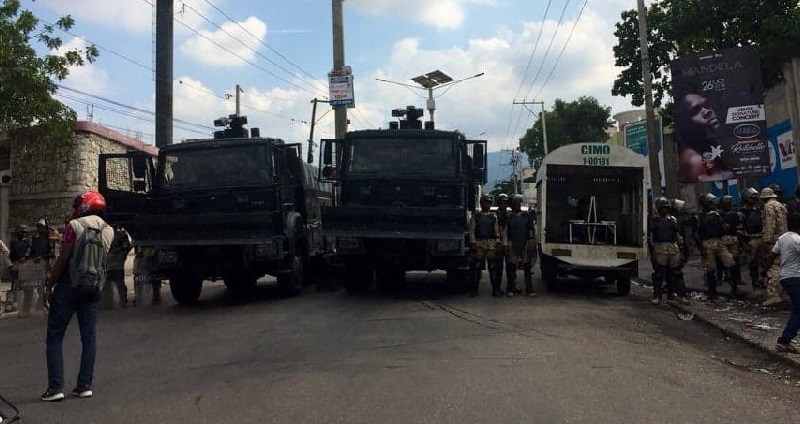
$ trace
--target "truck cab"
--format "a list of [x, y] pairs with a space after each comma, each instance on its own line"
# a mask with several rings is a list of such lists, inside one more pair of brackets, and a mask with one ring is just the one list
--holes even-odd
[[446, 270], [452, 282], [465, 281], [469, 270], [468, 252], [465, 241], [468, 214], [475, 209], [479, 185], [486, 180], [485, 157], [486, 140], [467, 140], [459, 132], [436, 130], [430, 122], [423, 129], [420, 121], [421, 110], [411, 107], [394, 111], [392, 115], [406, 118], [392, 124], [389, 129], [348, 132], [342, 140], [324, 140], [323, 175], [337, 185], [337, 204], [323, 208], [324, 235], [336, 239], [336, 262], [345, 274], [346, 287], [355, 292], [368, 289], [376, 275], [381, 284], [398, 284], [408, 270]]
[[[298, 294], [324, 255], [333, 249], [321, 233], [321, 207], [331, 202], [330, 185], [318, 181], [316, 169], [301, 162], [301, 146], [278, 139], [260, 137], [256, 128], [253, 135], [234, 121], [230, 128], [216, 133], [213, 139], [188, 140], [161, 148], [155, 162], [152, 157], [138, 153], [100, 155], [100, 192], [106, 197], [108, 222], [124, 226], [133, 237], [136, 254], [135, 278], [138, 285], [154, 280], [169, 280], [172, 296], [180, 303], [193, 303], [199, 298], [203, 281], [223, 279], [229, 289], [245, 294], [265, 273], [276, 276], [281, 289], [288, 294]], [[224, 123], [243, 118], [233, 115]]]
[[645, 157], [625, 147], [603, 143], [576, 143], [559, 148], [545, 156], [537, 173], [537, 241], [541, 255], [540, 263], [542, 279], [550, 291], [557, 288], [559, 277], [574, 276], [593, 282], [602, 277], [605, 283], [614, 284], [620, 294], [627, 295], [630, 290], [631, 279], [638, 271], [638, 261], [647, 255], [647, 227], [648, 207], [646, 194], [649, 187], [649, 166]]

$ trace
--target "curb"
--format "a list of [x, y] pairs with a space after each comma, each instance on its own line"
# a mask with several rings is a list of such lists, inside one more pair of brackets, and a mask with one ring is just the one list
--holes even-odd
[[[710, 317], [705, 313], [697, 310], [690, 305], [683, 305], [677, 302], [669, 301], [667, 303], [671, 308], [680, 312], [692, 314], [697, 320], [718, 330], [727, 336], [734, 338], [760, 351], [781, 362], [794, 367], [800, 368], [800, 355], [783, 354], [775, 351], [772, 346], [756, 340], [741, 332], [733, 326], [729, 326]], [[641, 283], [652, 288], [652, 282], [640, 277], [636, 279]]]

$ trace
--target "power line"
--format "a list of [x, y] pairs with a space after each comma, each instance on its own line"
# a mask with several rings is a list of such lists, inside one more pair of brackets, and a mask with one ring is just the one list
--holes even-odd
[[259, 42], [263, 46], [284, 60], [296, 69], [308, 77], [312, 79], [312, 81], [316, 81], [315, 77], [301, 67], [297, 65], [283, 54], [273, 48], [268, 44], [253, 34], [239, 22], [234, 19], [229, 15], [208, 0], [204, 0], [205, 2], [231, 22], [235, 23], [238, 26], [244, 31]]
[[588, 2], [588, 0], [585, 0], [575, 21], [571, 29], [566, 41], [558, 55], [556, 60], [541, 87], [534, 98], [537, 98], [544, 89], [547, 84], [550, 80], [562, 57], [571, 39], [583, 13]]
[[[266, 61], [292, 76], [296, 76], [292, 72], [257, 50], [253, 48], [230, 32], [201, 13], [197, 9], [190, 5], [183, 3], [183, 5], [192, 11], [202, 19], [210, 24], [241, 44], [244, 47], [262, 58]], [[306, 80], [302, 80], [314, 90], [320, 90], [319, 93], [325, 94], [319, 89], [319, 87], [315, 86], [315, 82], [310, 83]], [[241, 28], [249, 33], [239, 22], [233, 22]], [[254, 35], [250, 33], [250, 35], [257, 39]]]
[[548, 1], [542, 20], [533, 49], [527, 63], [524, 74], [517, 91], [514, 96], [514, 100], [519, 95], [527, 79], [528, 73], [537, 49], [539, 44], [540, 38], [543, 32], [544, 24], [546, 21], [552, 1], [553, 0], [548, 0]]

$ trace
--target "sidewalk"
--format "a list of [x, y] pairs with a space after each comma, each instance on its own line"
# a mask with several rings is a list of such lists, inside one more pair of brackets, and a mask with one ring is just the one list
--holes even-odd
[[[705, 297], [705, 286], [699, 260], [695, 259], [688, 262], [684, 270], [684, 279], [692, 300], [690, 305], [683, 305], [677, 302], [669, 302], [670, 306], [679, 311], [678, 319], [697, 319], [720, 330], [727, 335], [741, 340], [786, 362], [800, 367], [800, 355], [782, 354], [774, 351], [774, 346], [789, 316], [788, 310], [784, 308], [763, 308], [758, 301], [752, 298], [752, 289], [744, 267], [745, 274], [743, 278], [746, 285], [739, 287], [740, 292], [744, 294], [747, 300], [735, 300], [730, 298], [730, 285], [725, 285], [718, 288], [722, 302], [713, 306], [703, 301]], [[650, 292], [652, 289], [651, 275], [652, 269], [648, 260], [639, 262], [639, 280]], [[794, 345], [800, 349], [800, 340], [795, 340]]]

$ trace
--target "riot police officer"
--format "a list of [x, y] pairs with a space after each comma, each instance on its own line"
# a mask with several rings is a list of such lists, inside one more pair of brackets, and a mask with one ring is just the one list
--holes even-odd
[[742, 228], [740, 234], [743, 249], [754, 293], [763, 288], [759, 278], [759, 264], [762, 259], [759, 256], [763, 233], [762, 210], [759, 204], [759, 191], [751, 187], [745, 190], [743, 194], [744, 204], [740, 207], [739, 212]]
[[663, 197], [655, 199], [655, 206], [658, 214], [653, 217], [649, 226], [648, 247], [652, 256], [652, 262], [654, 270], [653, 279], [654, 296], [651, 302], [656, 305], [662, 302], [663, 285], [665, 281], [668, 288], [676, 294], [681, 302], [688, 302], [684, 285], [682, 268], [684, 260], [683, 251], [684, 240], [680, 233], [677, 218], [670, 213], [671, 205], [669, 200]]
[[722, 247], [723, 223], [719, 213], [716, 209], [718, 198], [708, 193], [700, 197], [699, 201], [702, 211], [696, 216], [693, 231], [693, 237], [702, 255], [702, 261], [709, 298], [713, 303], [717, 298], [717, 274], [716, 265], [718, 260], [722, 262], [724, 269], [729, 270], [735, 266], [733, 258], [728, 251]]
[[525, 290], [527, 297], [537, 296], [532, 284], [532, 259], [535, 254], [534, 231], [534, 218], [526, 211], [520, 210], [525, 196], [519, 195], [514, 195], [511, 200], [511, 212], [508, 217], [505, 229], [507, 296], [512, 297], [518, 293], [516, 286], [517, 269], [522, 268], [524, 274]]
[[[780, 198], [770, 186], [762, 190], [759, 196], [764, 202], [762, 217], [763, 233], [761, 249], [762, 255], [762, 260], [765, 260], [778, 238], [787, 231], [787, 208], [780, 202]], [[781, 292], [781, 288], [779, 283], [780, 263], [774, 263], [767, 269], [763, 269], [762, 274], [767, 273], [766, 288], [767, 298], [762, 305], [765, 306], [772, 306], [782, 303]]]
[[[732, 209], [733, 203], [733, 197], [729, 195], [723, 195], [719, 200], [719, 211], [723, 226], [723, 234], [721, 240], [721, 248], [727, 251], [734, 260], [735, 265], [724, 272], [726, 281], [731, 285], [731, 292], [734, 297], [738, 297], [738, 287], [741, 283], [741, 273], [739, 257], [739, 242], [738, 237], [741, 227], [741, 221], [738, 212]], [[718, 261], [718, 277], [723, 276], [722, 265], [721, 261]]]
[[[500, 193], [495, 200], [496, 208], [497, 206], [496, 215], [501, 232], [504, 232], [505, 230], [509, 215], [508, 208], [510, 204], [510, 199], [508, 195], [504, 193]], [[504, 242], [497, 250], [495, 268], [497, 274], [496, 278], [499, 285], [502, 281], [503, 274], [506, 252], [506, 246]]]
[[497, 278], [496, 267], [497, 263], [496, 259], [498, 246], [501, 242], [501, 232], [496, 214], [490, 211], [493, 199], [491, 195], [485, 194], [480, 197], [480, 210], [473, 213], [469, 221], [468, 240], [472, 253], [471, 263], [472, 267], [470, 297], [478, 296], [478, 290], [484, 263], [488, 263], [489, 276], [492, 289], [492, 296], [500, 296], [500, 283]]

